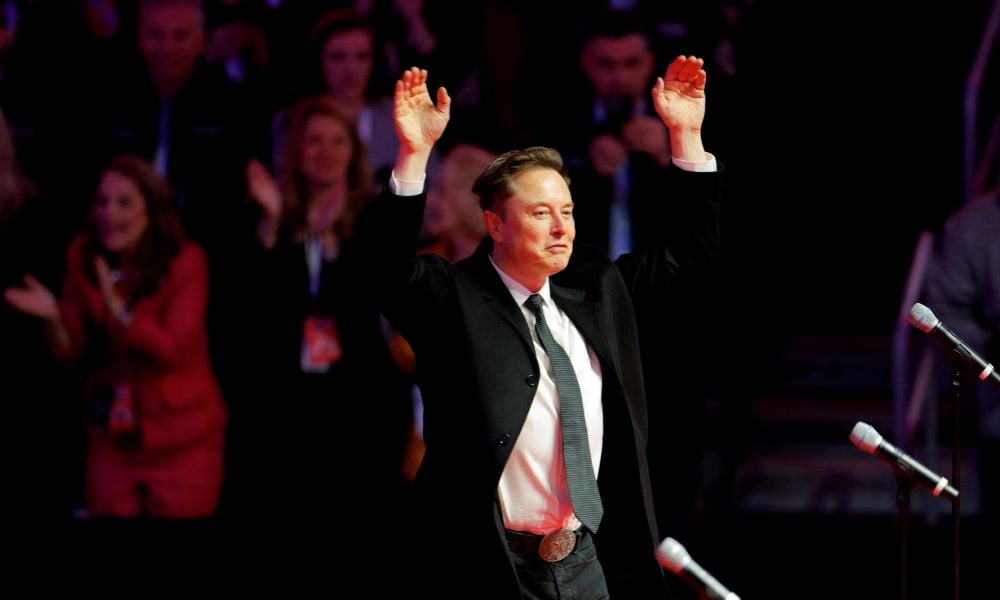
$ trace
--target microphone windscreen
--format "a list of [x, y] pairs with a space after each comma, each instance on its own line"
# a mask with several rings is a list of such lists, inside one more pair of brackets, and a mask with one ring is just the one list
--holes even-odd
[[916, 303], [911, 309], [909, 316], [910, 324], [928, 334], [938, 325], [939, 321], [932, 311], [927, 307], [920, 303]]
[[667, 537], [658, 547], [656, 553], [657, 558], [662, 567], [676, 574], [680, 574], [691, 561], [690, 556], [686, 550], [681, 544], [671, 537]]
[[849, 437], [851, 441], [856, 447], [865, 452], [873, 454], [882, 441], [882, 437], [874, 428], [867, 424], [859, 421], [854, 427]]

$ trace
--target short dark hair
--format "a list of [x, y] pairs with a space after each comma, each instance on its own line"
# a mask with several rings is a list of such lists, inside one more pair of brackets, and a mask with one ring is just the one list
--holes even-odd
[[479, 196], [481, 209], [500, 213], [502, 202], [514, 194], [511, 188], [513, 178], [521, 172], [537, 169], [551, 169], [559, 173], [568, 185], [570, 180], [559, 151], [548, 147], [536, 146], [505, 153], [496, 158], [476, 180], [471, 191]]
[[[139, 13], [140, 15], [145, 9], [167, 6], [186, 5], [195, 8], [204, 14], [205, 8], [205, 4], [204, 0], [140, 0], [138, 5]], [[203, 27], [205, 24], [203, 20]]]
[[591, 41], [600, 38], [606, 38], [618, 40], [634, 35], [640, 35], [646, 43], [647, 47], [651, 49], [653, 36], [648, 23], [636, 11], [608, 9], [599, 12], [582, 31], [579, 40], [579, 49], [581, 50]]
[[313, 57], [321, 56], [323, 49], [330, 37], [348, 32], [361, 30], [370, 34], [374, 40], [375, 32], [373, 23], [364, 15], [349, 7], [343, 7], [330, 10], [322, 14], [313, 27], [308, 38], [309, 45], [313, 50]]

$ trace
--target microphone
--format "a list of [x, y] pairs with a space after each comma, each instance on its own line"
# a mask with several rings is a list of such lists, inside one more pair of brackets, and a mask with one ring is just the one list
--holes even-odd
[[909, 320], [912, 325], [927, 334], [948, 351], [950, 355], [957, 359], [968, 369], [977, 374], [979, 380], [988, 381], [996, 385], [1000, 385], [1000, 378], [993, 365], [980, 356], [942, 323], [929, 308], [920, 303], [915, 303], [910, 312]]
[[957, 500], [960, 492], [948, 483], [948, 479], [933, 472], [901, 450], [887, 442], [874, 428], [867, 424], [859, 421], [854, 427], [849, 438], [856, 447], [863, 451], [874, 455], [888, 463], [896, 470], [903, 473], [912, 480], [930, 490], [933, 495], [943, 497], [951, 501]]
[[656, 551], [656, 557], [661, 566], [686, 580], [691, 586], [708, 600], [740, 600], [739, 596], [730, 591], [692, 559], [684, 546], [671, 537], [667, 537], [659, 546]]

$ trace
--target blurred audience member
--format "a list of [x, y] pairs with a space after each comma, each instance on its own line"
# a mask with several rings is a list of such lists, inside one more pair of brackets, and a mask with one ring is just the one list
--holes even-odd
[[580, 54], [580, 66], [589, 86], [589, 100], [578, 103], [580, 110], [565, 114], [559, 135], [571, 174], [582, 192], [576, 202], [579, 240], [606, 248], [613, 258], [628, 251], [646, 235], [644, 228], [653, 226], [649, 214], [650, 194], [662, 187], [664, 168], [670, 161], [670, 146], [666, 133], [654, 113], [646, 92], [653, 80], [655, 57], [643, 24], [631, 13], [612, 13], [595, 23], [588, 33]]
[[493, 154], [482, 148], [468, 144], [459, 144], [451, 149], [444, 158], [438, 175], [429, 186], [424, 225], [424, 234], [427, 239], [427, 245], [422, 251], [433, 251], [455, 262], [472, 254], [487, 232], [478, 199], [472, 191], [473, 184], [477, 178], [495, 158]]
[[223, 468], [223, 443], [226, 411], [209, 362], [205, 320], [208, 284], [207, 262], [200, 247], [187, 239], [171, 204], [169, 187], [147, 162], [131, 155], [114, 158], [101, 176], [90, 220], [69, 248], [61, 300], [36, 278], [26, 274], [23, 286], [6, 289], [4, 298], [13, 306], [44, 321], [49, 342], [56, 356], [74, 361], [86, 374], [86, 419], [88, 438], [86, 473], [86, 502], [89, 515], [99, 517], [187, 519], [211, 517], [217, 508]]
[[366, 258], [353, 253], [351, 243], [355, 215], [373, 196], [363, 148], [350, 118], [327, 95], [304, 98], [290, 111], [281, 172], [274, 179], [260, 163], [251, 163], [247, 169], [248, 187], [254, 200], [264, 208], [257, 234], [266, 251], [256, 296], [261, 314], [267, 316], [255, 324], [260, 372], [267, 372], [251, 424], [256, 441], [246, 441], [260, 456], [248, 464], [265, 479], [256, 495], [266, 504], [250, 516], [278, 525], [281, 531], [297, 534], [307, 525], [315, 530], [335, 527], [355, 542], [386, 536], [400, 509], [396, 502], [400, 488], [403, 446], [411, 420], [410, 381], [392, 359], [386, 340], [392, 339], [377, 311], [361, 292], [371, 275]]
[[[923, 294], [926, 304], [934, 314], [968, 345], [988, 361], [1000, 364], [1000, 184], [954, 214], [948, 219], [938, 240], [937, 251], [929, 267]], [[974, 399], [976, 408], [971, 422], [975, 422], [977, 435], [979, 480], [982, 497], [982, 512], [993, 531], [1000, 529], [1000, 482], [996, 475], [1000, 465], [1000, 389], [987, 383], [975, 382], [964, 386], [963, 393]], [[967, 382], [975, 381], [969, 376]]]
[[[370, 185], [384, 181], [392, 167], [398, 145], [393, 124], [391, 98], [374, 96], [372, 86], [372, 77], [376, 54], [375, 33], [371, 22], [351, 8], [330, 10], [316, 24], [312, 32], [312, 59], [316, 61], [318, 80], [312, 92], [324, 93], [334, 100], [356, 128], [371, 169]], [[286, 113], [278, 116], [276, 137], [280, 151]], [[435, 173], [439, 158], [436, 153], [432, 158], [431, 173]]]
[[265, 31], [260, 23], [260, 19], [265, 18], [264, 7], [255, 2], [247, 0], [215, 0], [207, 5], [207, 18], [209, 31], [206, 49], [206, 61], [212, 64], [221, 64], [228, 79], [235, 83], [251, 82], [258, 93], [270, 93], [269, 87], [266, 83], [267, 68], [269, 64], [269, 50]]
[[[104, 107], [110, 118], [109, 154], [130, 153], [146, 158], [172, 185], [182, 221], [189, 236], [203, 246], [214, 264], [223, 255], [234, 254], [233, 245], [240, 229], [233, 219], [250, 217], [240, 214], [244, 165], [253, 156], [266, 156], [267, 136], [263, 109], [256, 104], [257, 100], [227, 80], [220, 66], [204, 62], [206, 43], [206, 19], [201, 0], [141, 0], [138, 6], [137, 40], [142, 64], [129, 65], [108, 89]], [[217, 267], [213, 272], [216, 276], [224, 274]]]

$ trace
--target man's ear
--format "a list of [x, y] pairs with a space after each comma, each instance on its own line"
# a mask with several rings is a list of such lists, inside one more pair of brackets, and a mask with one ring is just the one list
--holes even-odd
[[497, 213], [491, 210], [485, 210], [483, 214], [488, 235], [491, 237], [494, 243], [498, 243], [502, 241], [503, 223], [502, 217]]

